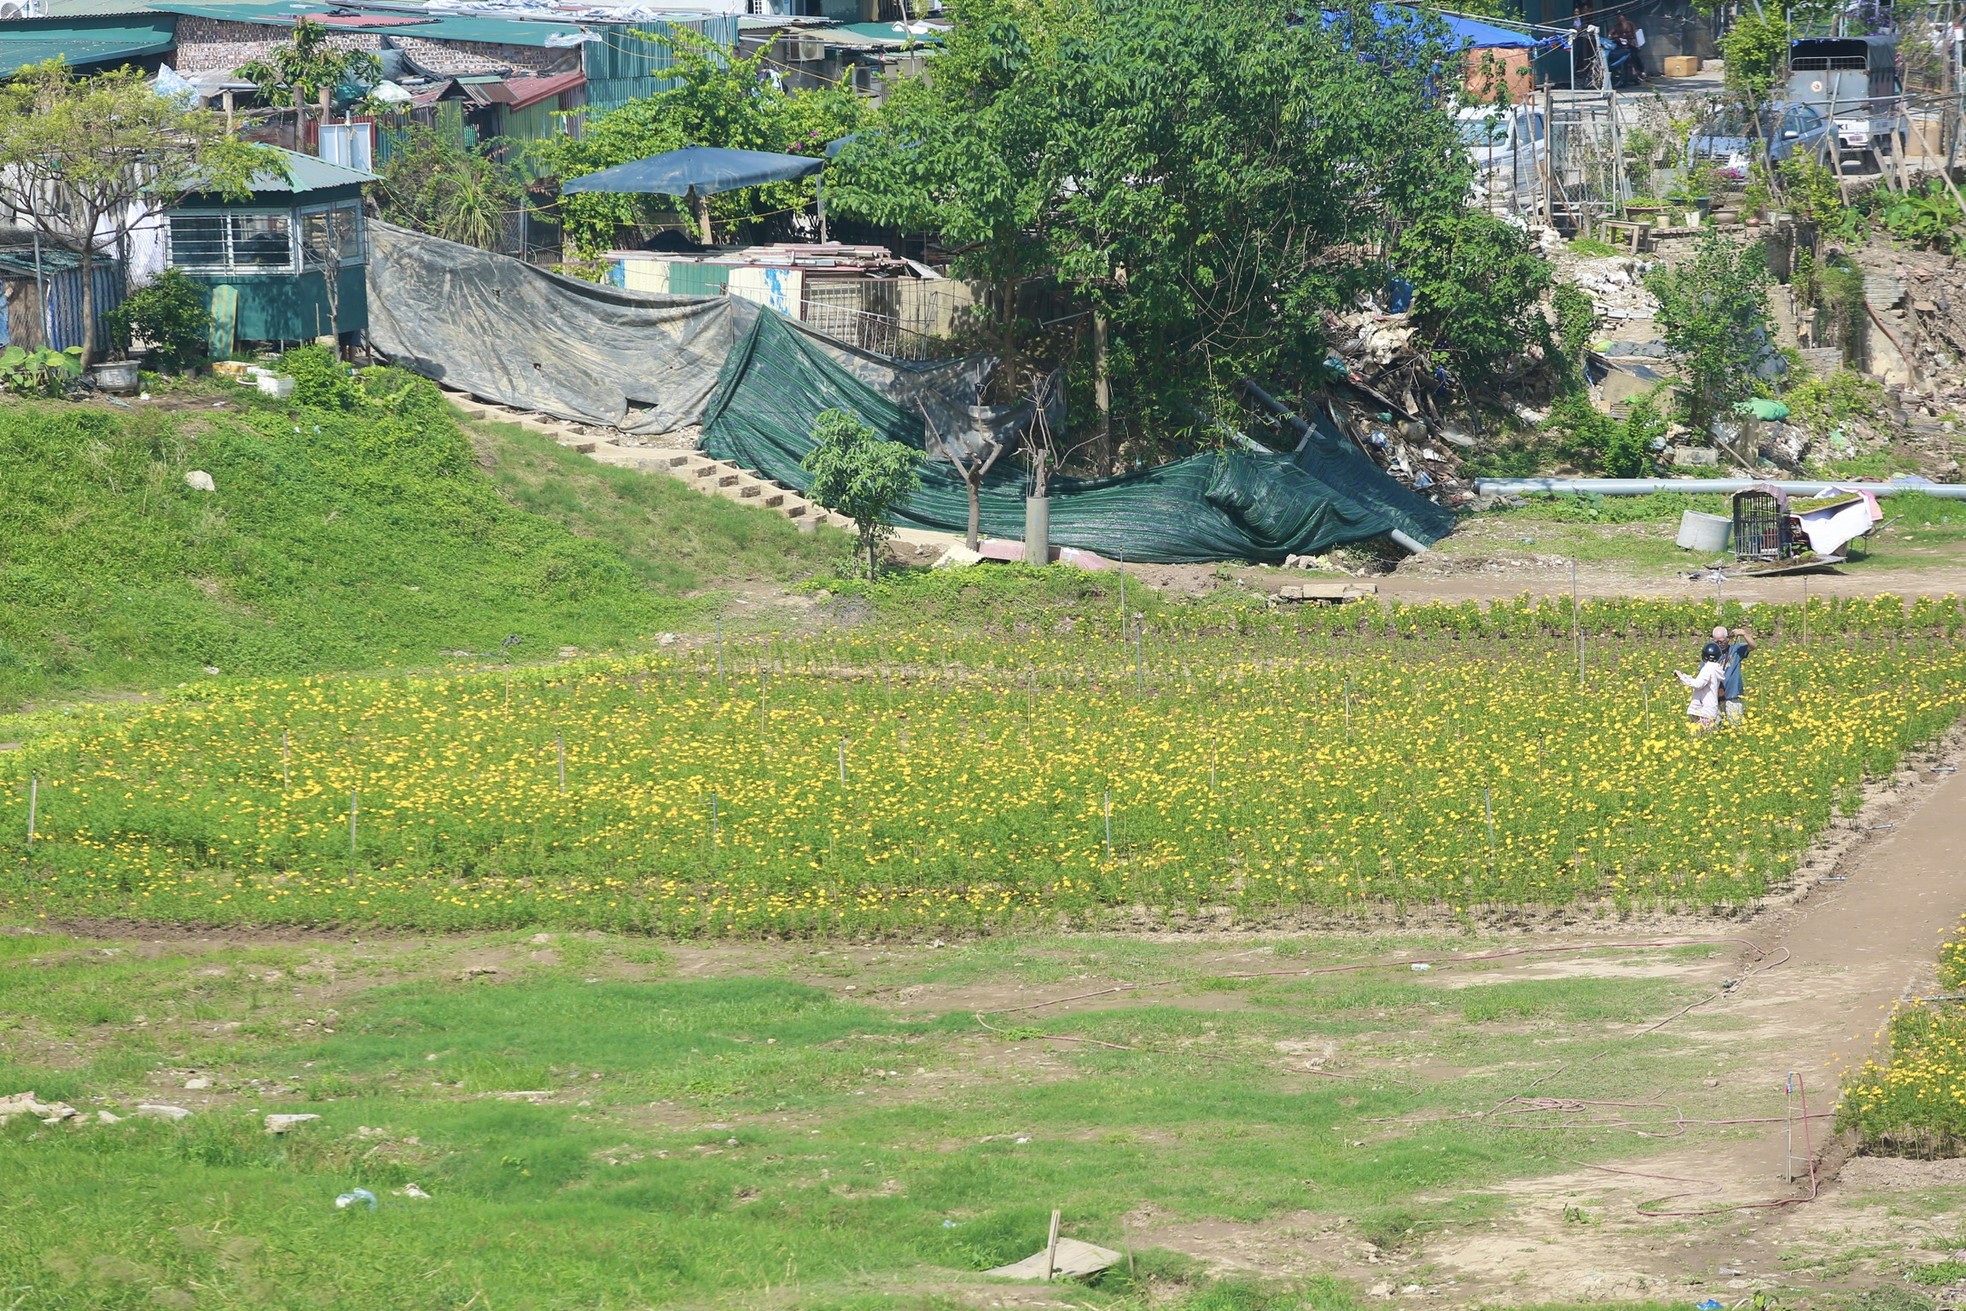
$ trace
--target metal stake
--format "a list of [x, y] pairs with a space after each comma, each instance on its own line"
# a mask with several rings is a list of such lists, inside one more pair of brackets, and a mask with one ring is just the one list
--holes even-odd
[[565, 789], [566, 760], [563, 734], [556, 733], [557, 768], [558, 776], [558, 791], [564, 795]]
[[845, 785], [847, 781], [846, 762], [845, 756], [846, 738], [840, 738], [838, 745], [839, 778], [841, 784]]
[[282, 738], [283, 770], [283, 792], [290, 790], [291, 783], [290, 764], [290, 735], [288, 730], [283, 729]]
[[717, 842], [720, 838], [720, 830], [717, 794], [713, 791], [710, 795], [710, 804], [713, 842]]
[[34, 843], [38, 806], [38, 776], [31, 774], [27, 831], [27, 843], [30, 847]]
[[1491, 788], [1484, 786], [1484, 812], [1486, 821], [1490, 854], [1492, 860], [1495, 850], [1495, 829], [1492, 808], [1492, 801]]
[[351, 803], [349, 821], [349, 830], [350, 852], [352, 858], [356, 855], [359, 802], [359, 788], [351, 790]]
[[1106, 860], [1110, 863], [1112, 859], [1112, 836], [1110, 787], [1104, 792], [1104, 824]]

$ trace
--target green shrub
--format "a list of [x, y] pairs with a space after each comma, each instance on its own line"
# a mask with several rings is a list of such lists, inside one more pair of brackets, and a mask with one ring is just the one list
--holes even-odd
[[103, 315], [104, 325], [117, 352], [127, 357], [138, 337], [150, 344], [152, 364], [160, 372], [175, 373], [206, 358], [212, 321], [201, 288], [178, 269], [168, 269], [146, 285], [132, 292], [123, 304]]
[[334, 351], [326, 346], [311, 344], [288, 350], [279, 359], [279, 371], [295, 379], [293, 398], [296, 403], [318, 409], [348, 411], [363, 408], [366, 398]]

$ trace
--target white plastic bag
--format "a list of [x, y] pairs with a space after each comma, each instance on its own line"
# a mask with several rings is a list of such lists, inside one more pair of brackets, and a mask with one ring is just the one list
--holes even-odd
[[1634, 48], [1643, 48], [1646, 43], [1646, 37], [1642, 27], [1634, 30]]

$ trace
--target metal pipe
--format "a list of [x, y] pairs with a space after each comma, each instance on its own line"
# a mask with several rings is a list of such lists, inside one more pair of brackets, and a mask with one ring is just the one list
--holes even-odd
[[1901, 493], [1922, 493], [1943, 499], [1966, 500], [1966, 484], [1884, 483], [1849, 481], [1778, 481], [1743, 479], [1541, 478], [1477, 478], [1476, 490], [1479, 495], [1579, 495], [1630, 496], [1660, 493], [1705, 494], [1727, 494], [1762, 485], [1770, 485], [1790, 495], [1810, 496], [1826, 490], [1863, 490], [1881, 498]]
[[1401, 530], [1395, 529], [1390, 531], [1387, 535], [1392, 541], [1410, 554], [1416, 556], [1427, 553], [1428, 547]]

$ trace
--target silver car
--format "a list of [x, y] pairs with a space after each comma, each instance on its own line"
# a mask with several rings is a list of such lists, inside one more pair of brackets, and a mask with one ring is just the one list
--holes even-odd
[[1834, 160], [1834, 148], [1830, 121], [1814, 106], [1803, 104], [1775, 104], [1755, 115], [1740, 107], [1714, 115], [1696, 129], [1688, 142], [1688, 167], [1713, 166], [1726, 178], [1745, 179], [1752, 164], [1759, 162], [1774, 166], [1795, 155], [1810, 156], [1828, 165]]

